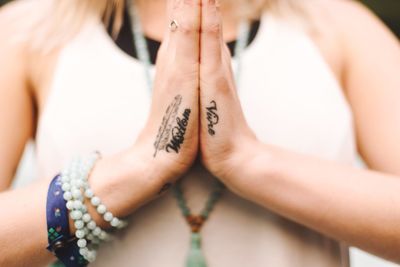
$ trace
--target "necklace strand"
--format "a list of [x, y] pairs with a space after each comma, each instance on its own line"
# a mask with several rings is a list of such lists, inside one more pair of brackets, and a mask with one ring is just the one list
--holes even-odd
[[[186, 263], [186, 267], [206, 267], [207, 265], [204, 257], [201, 251], [201, 238], [199, 233], [203, 225], [208, 218], [222, 194], [224, 186], [218, 179], [214, 179], [215, 188], [210, 194], [199, 216], [193, 215], [184, 196], [180, 180], [172, 188], [174, 197], [176, 198], [178, 206], [191, 229], [191, 248], [188, 255]], [[143, 64], [146, 79], [149, 92], [151, 94], [153, 83], [151, 72], [151, 65], [150, 56], [146, 40], [144, 36], [138, 12], [132, 0], [129, 7], [132, 31], [134, 39], [134, 43], [139, 61]], [[237, 60], [236, 64], [235, 75], [236, 84], [239, 84], [239, 80], [242, 67], [242, 56], [248, 42], [250, 33], [250, 25], [247, 21], [243, 21], [239, 27], [239, 38], [237, 39], [234, 52]]]

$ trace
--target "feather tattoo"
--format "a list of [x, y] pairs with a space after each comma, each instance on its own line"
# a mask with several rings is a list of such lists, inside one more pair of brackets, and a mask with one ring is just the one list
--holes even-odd
[[182, 97], [181, 95], [177, 95], [172, 102], [168, 107], [163, 118], [154, 144], [155, 150], [155, 152], [153, 156], [156, 157], [158, 152], [165, 149], [169, 140], [169, 138], [171, 131], [173, 127], [173, 123], [175, 122], [179, 108], [182, 102]]

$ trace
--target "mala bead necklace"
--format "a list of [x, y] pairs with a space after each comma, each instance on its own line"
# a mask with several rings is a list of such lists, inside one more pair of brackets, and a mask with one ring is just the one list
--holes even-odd
[[173, 193], [176, 199], [177, 199], [178, 205], [189, 226], [191, 230], [191, 239], [190, 250], [188, 254], [186, 263], [186, 267], [206, 267], [206, 261], [204, 256], [201, 250], [201, 238], [200, 231], [202, 227], [208, 218], [222, 194], [224, 187], [222, 183], [215, 179], [215, 189], [210, 195], [200, 215], [193, 215], [190, 210], [184, 197], [180, 181], [173, 188]]
[[[224, 187], [222, 183], [215, 179], [215, 188], [210, 195], [200, 215], [196, 215], [192, 214], [184, 197], [180, 181], [173, 188], [173, 193], [177, 201], [177, 203], [190, 228], [191, 232], [190, 249], [187, 256], [185, 267], [207, 267], [206, 260], [202, 251], [200, 230], [209, 217], [216, 204], [221, 197]], [[150, 71], [151, 63], [147, 43], [143, 33], [138, 13], [132, 1], [130, 1], [129, 11], [130, 15], [132, 32], [134, 37], [134, 44], [137, 52], [138, 58], [142, 63], [144, 67], [144, 71], [149, 91], [151, 92], [153, 83]], [[248, 42], [250, 33], [250, 25], [246, 20], [240, 24], [239, 31], [239, 37], [236, 43], [235, 49], [235, 53], [237, 60], [235, 76], [236, 82], [238, 85], [241, 69], [241, 56]], [[172, 32], [179, 30], [179, 22], [172, 20], [170, 24], [170, 28]]]

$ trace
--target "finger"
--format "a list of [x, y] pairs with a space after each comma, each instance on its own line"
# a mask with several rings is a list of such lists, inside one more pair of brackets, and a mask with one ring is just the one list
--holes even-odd
[[218, 1], [214, 0], [202, 0], [201, 30], [201, 63], [208, 67], [213, 65], [218, 66], [221, 62], [223, 42], [222, 25], [222, 20], [220, 12], [219, 7]]
[[[174, 58], [176, 64], [187, 66], [188, 63], [194, 66], [198, 64], [200, 50], [199, 46], [200, 40], [200, 24], [201, 8], [200, 10], [201, 0], [169, 0], [169, 9], [166, 38], [168, 41], [167, 54], [171, 53], [172, 58]], [[175, 31], [171, 27], [171, 22], [175, 21], [177, 25]]]

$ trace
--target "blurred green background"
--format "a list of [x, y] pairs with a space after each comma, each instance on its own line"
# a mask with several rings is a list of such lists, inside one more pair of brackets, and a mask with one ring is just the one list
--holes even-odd
[[[400, 0], [359, 0], [364, 3], [377, 13], [382, 19], [397, 35], [400, 39]], [[11, 0], [0, 0], [0, 6], [5, 3]], [[305, 0], [298, 0], [301, 1], [307, 1]], [[331, 0], [334, 1], [336, 0]]]

